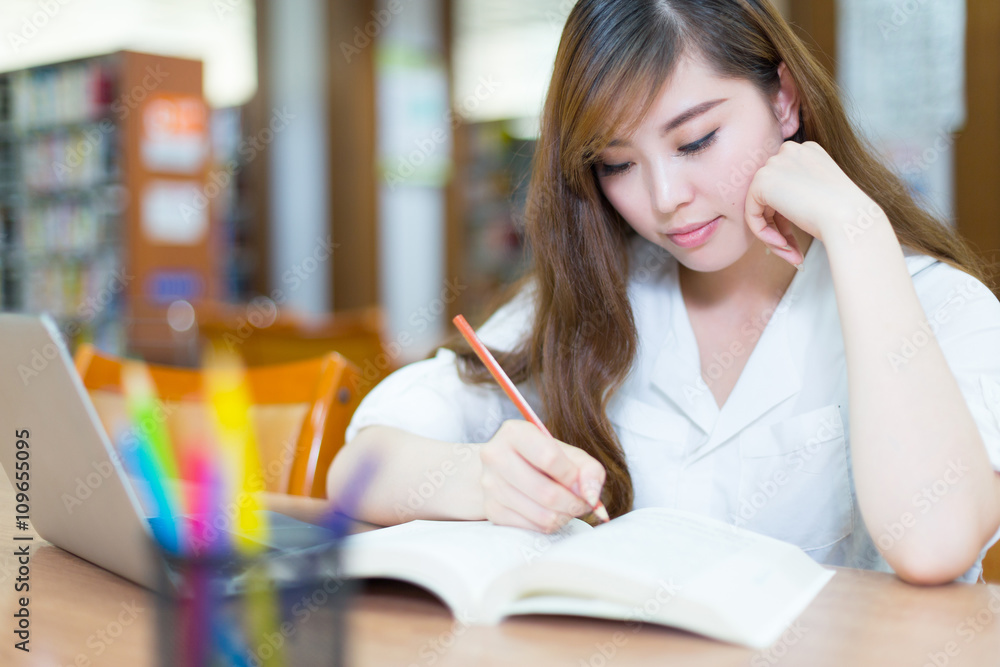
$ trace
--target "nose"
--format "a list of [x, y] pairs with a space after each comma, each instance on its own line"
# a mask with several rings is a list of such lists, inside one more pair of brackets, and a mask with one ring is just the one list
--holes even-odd
[[651, 206], [655, 212], [664, 215], [672, 214], [677, 208], [691, 201], [694, 191], [693, 185], [682, 169], [671, 165], [668, 160], [657, 160], [652, 166], [647, 186], [649, 190]]

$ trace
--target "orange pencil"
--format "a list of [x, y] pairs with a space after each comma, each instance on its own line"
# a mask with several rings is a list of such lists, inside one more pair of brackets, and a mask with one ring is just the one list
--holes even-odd
[[[453, 318], [453, 322], [468, 342], [494, 378], [524, 417], [542, 431], [546, 436], [553, 437], [489, 351], [482, 343], [471, 327], [461, 314]], [[596, 504], [591, 509], [594, 515], [602, 522], [608, 522], [610, 518], [602, 502], [598, 499]]]

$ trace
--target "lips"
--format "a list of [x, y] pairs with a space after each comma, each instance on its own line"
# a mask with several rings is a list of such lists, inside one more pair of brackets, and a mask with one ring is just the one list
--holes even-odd
[[694, 231], [703, 227], [709, 224], [715, 220], [715, 219], [707, 221], [683, 226], [667, 233], [668, 235], [672, 235], [685, 234]]
[[681, 230], [692, 230], [690, 231], [681, 232], [666, 234], [671, 243], [680, 248], [694, 248], [705, 244], [714, 234], [720, 225], [721, 216], [708, 222], [680, 227]]

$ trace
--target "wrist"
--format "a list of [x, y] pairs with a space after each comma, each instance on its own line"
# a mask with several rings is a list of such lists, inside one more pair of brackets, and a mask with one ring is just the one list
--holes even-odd
[[888, 218], [882, 209], [872, 199], [867, 198], [847, 210], [824, 236], [822, 241], [831, 255], [849, 254], [872, 244], [878, 244], [884, 240], [887, 234], [895, 238], [895, 233]]
[[454, 481], [456, 488], [451, 504], [454, 511], [454, 520], [486, 520], [485, 503], [485, 496], [482, 481], [483, 468], [480, 453], [483, 443], [462, 443], [455, 446], [455, 452], [459, 454], [461, 462], [457, 464], [459, 468], [459, 474], [455, 476]]

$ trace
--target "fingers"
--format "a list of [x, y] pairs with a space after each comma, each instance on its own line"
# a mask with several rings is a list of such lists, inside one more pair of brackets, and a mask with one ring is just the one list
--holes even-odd
[[571, 518], [589, 513], [594, 502], [585, 502], [578, 493], [597, 499], [606, 474], [600, 463], [581, 450], [547, 436], [530, 423], [518, 420], [511, 420], [504, 423], [491, 440], [480, 451], [483, 467], [482, 483], [487, 517], [494, 522], [525, 527], [544, 532], [556, 530]]
[[487, 517], [496, 523], [503, 523], [507, 525], [516, 525], [540, 532], [551, 533], [562, 527], [573, 517], [569, 514], [559, 512], [543, 506], [503, 479], [494, 475], [483, 480], [484, 487], [488, 492]]
[[793, 224], [785, 217], [775, 212], [774, 220], [776, 226], [783, 237], [787, 240], [787, 244], [792, 250], [779, 250], [775, 252], [784, 252], [784, 255], [780, 255], [794, 265], [801, 264], [804, 260], [804, 255], [793, 232]]
[[579, 493], [592, 508], [600, 500], [600, 493], [606, 479], [606, 471], [600, 463], [581, 449], [564, 444], [566, 455], [572, 460], [579, 470], [577, 486]]
[[754, 235], [767, 245], [767, 250], [787, 261], [798, 268], [804, 259], [792, 229], [792, 223], [786, 218], [759, 199], [760, 195], [752, 183], [748, 193], [745, 211], [745, 221]]
[[493, 523], [499, 525], [516, 527], [537, 532], [544, 532], [540, 527], [528, 520], [520, 514], [494, 501], [488, 501], [486, 505], [486, 518]]
[[[508, 484], [546, 508], [575, 516], [586, 513], [590, 508], [575, 494], [541, 470], [532, 465], [520, 455], [521, 448], [505, 448], [485, 449], [480, 453], [484, 458], [484, 485], [489, 480], [489, 476], [497, 476]], [[569, 484], [575, 483], [578, 479], [575, 466], [566, 458], [567, 464], [573, 466]], [[552, 440], [544, 445], [559, 448], [559, 442]], [[506, 488], [496, 485], [496, 491], [501, 492]]]
[[790, 261], [789, 253], [794, 254], [795, 240], [788, 220], [777, 212], [774, 201], [770, 201], [768, 193], [772, 191], [777, 184], [775, 180], [775, 169], [770, 166], [777, 157], [773, 155], [762, 167], [755, 172], [747, 191], [744, 212], [745, 222], [753, 234], [767, 246], [770, 251], [783, 258]]
[[531, 424], [527, 422], [512, 421], [508, 429], [512, 431], [516, 429], [518, 433], [513, 433], [510, 442], [518, 454], [535, 468], [541, 471], [564, 486], [569, 488], [577, 479], [577, 467], [570, 459], [556, 440], [547, 437]]
[[750, 189], [745, 210], [745, 221], [750, 229], [761, 241], [775, 249], [779, 249], [788, 244], [784, 235], [776, 228], [770, 225], [770, 220], [776, 216], [774, 210], [757, 199], [756, 194]]

